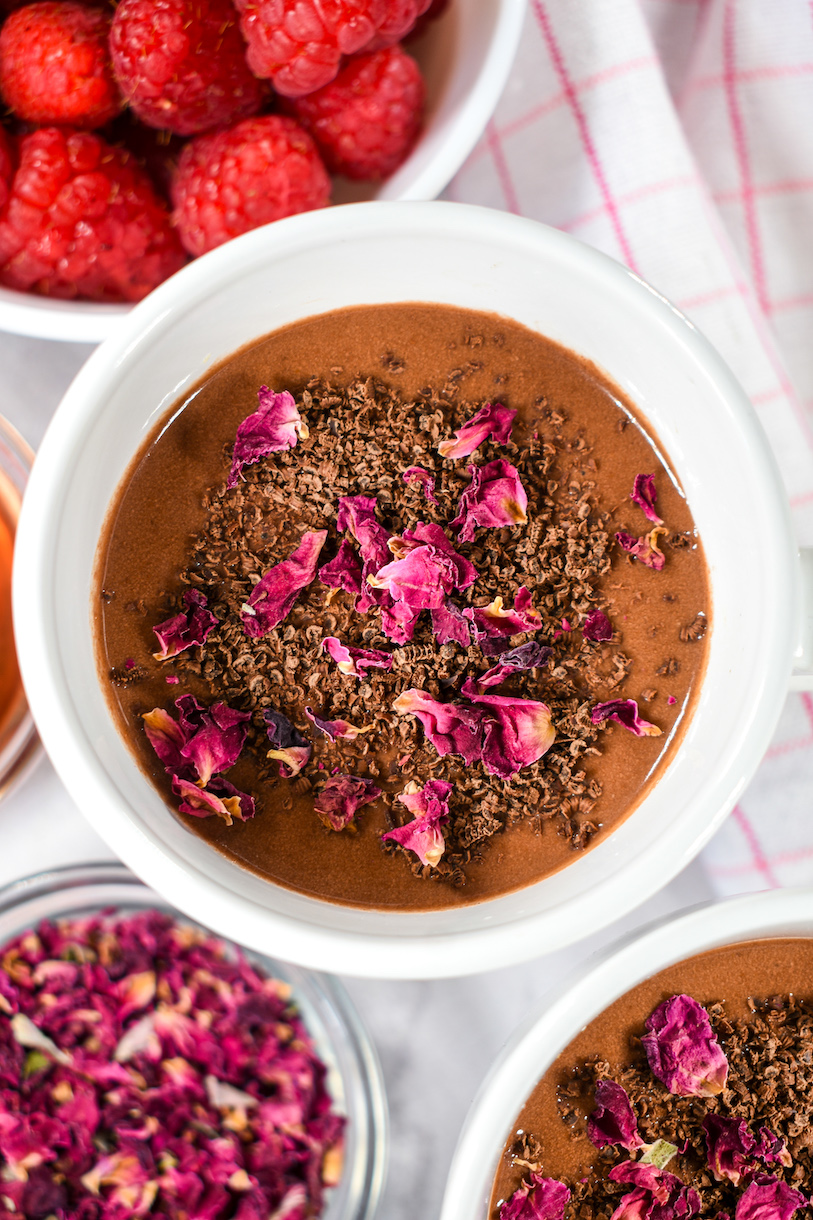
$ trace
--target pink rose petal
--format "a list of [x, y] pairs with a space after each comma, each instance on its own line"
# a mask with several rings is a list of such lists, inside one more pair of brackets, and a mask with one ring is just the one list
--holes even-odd
[[165, 709], [157, 708], [142, 715], [146, 735], [161, 762], [168, 771], [178, 771], [186, 765], [186, 760], [181, 756], [181, 751], [187, 740], [187, 735], [181, 726]]
[[[212, 613], [206, 608], [207, 598], [197, 590], [189, 589], [184, 592], [182, 600], [187, 609], [152, 628], [160, 645], [160, 651], [153, 654], [156, 660], [166, 660], [176, 656], [186, 649], [203, 644], [218, 621]], [[126, 662], [126, 668], [132, 668], [132, 662]]]
[[671, 997], [658, 1006], [646, 1021], [647, 1034], [641, 1039], [651, 1071], [674, 1095], [712, 1097], [722, 1092], [727, 1078], [728, 1063], [714, 1033], [706, 1010], [690, 996], [679, 994]]
[[542, 624], [541, 616], [532, 606], [531, 593], [523, 586], [517, 591], [513, 609], [503, 609], [503, 598], [498, 596], [489, 605], [482, 607], [470, 607], [463, 611], [464, 616], [472, 622], [477, 642], [482, 643], [492, 637], [506, 637], [520, 633], [539, 630]]
[[608, 617], [600, 609], [594, 609], [587, 616], [582, 625], [582, 633], [584, 638], [597, 642], [603, 642], [611, 640], [613, 635], [613, 627]]
[[260, 638], [280, 624], [289, 614], [301, 591], [310, 585], [315, 577], [318, 557], [327, 536], [327, 531], [311, 531], [304, 533], [298, 546], [288, 559], [277, 564], [267, 571], [252, 591], [241, 612], [241, 619], [245, 633], [251, 638]]
[[623, 1197], [610, 1220], [676, 1220], [688, 1220], [700, 1212], [700, 1200], [696, 1191], [684, 1185], [678, 1177], [653, 1166], [630, 1161], [626, 1161], [613, 1167], [607, 1177], [613, 1182], [631, 1182], [635, 1189]]
[[442, 457], [452, 460], [471, 455], [489, 435], [495, 443], [504, 445], [509, 443], [516, 410], [499, 404], [486, 403], [474, 416], [455, 432], [455, 438], [442, 441], [436, 447]]
[[310, 707], [306, 706], [305, 713], [318, 730], [332, 742], [338, 739], [354, 740], [359, 736], [372, 730], [374, 726], [370, 725], [359, 728], [342, 719], [332, 721], [319, 718], [315, 715]]
[[341, 497], [338, 502], [337, 529], [339, 533], [349, 532], [359, 545], [364, 568], [365, 578], [370, 572], [375, 573], [389, 560], [391, 554], [387, 545], [391, 534], [375, 518], [376, 498], [357, 495]]
[[614, 1081], [605, 1079], [598, 1082], [595, 1091], [595, 1108], [588, 1119], [587, 1132], [589, 1138], [596, 1148], [601, 1149], [610, 1145], [615, 1146], [619, 1145], [631, 1152], [643, 1146], [643, 1141], [639, 1135], [636, 1117], [626, 1090]]
[[486, 772], [508, 779], [516, 775], [521, 768], [529, 765], [543, 756], [554, 742], [556, 734], [551, 722], [551, 710], [546, 704], [532, 700], [480, 693], [474, 680], [468, 679], [461, 688], [462, 694], [489, 712], [485, 722], [481, 756]]
[[300, 773], [311, 757], [312, 749], [311, 743], [302, 735], [285, 715], [272, 708], [266, 708], [263, 715], [267, 728], [267, 735], [272, 748], [267, 753], [267, 757], [278, 761], [280, 778], [294, 778]]
[[566, 1206], [570, 1198], [570, 1191], [567, 1186], [557, 1180], [532, 1172], [528, 1182], [523, 1184], [500, 1208], [499, 1220], [563, 1220]]
[[255, 804], [251, 797], [241, 792], [221, 777], [214, 777], [205, 788], [174, 774], [172, 781], [173, 791], [182, 798], [179, 808], [180, 812], [203, 818], [214, 815], [220, 816], [229, 825], [236, 819], [244, 821], [253, 817], [255, 812]]
[[483, 716], [477, 709], [459, 704], [443, 704], [431, 697], [427, 692], [417, 689], [408, 689], [395, 699], [393, 709], [396, 713], [415, 715], [420, 721], [426, 735], [440, 755], [452, 754], [461, 755], [466, 763], [470, 764], [481, 757], [483, 738]]
[[455, 642], [465, 648], [469, 646], [471, 639], [469, 622], [460, 608], [447, 598], [441, 607], [435, 608], [431, 610], [432, 628], [439, 646], [449, 642]]
[[445, 850], [445, 841], [440, 826], [449, 821], [448, 798], [453, 786], [449, 782], [430, 780], [422, 790], [412, 781], [397, 798], [413, 815], [413, 821], [383, 834], [382, 840], [392, 839], [406, 849], [415, 852], [423, 866], [436, 867]]
[[382, 651], [345, 646], [337, 637], [324, 637], [321, 647], [336, 663], [341, 673], [361, 679], [366, 676], [368, 670], [376, 668], [387, 670], [392, 668], [393, 660], [392, 655]]
[[381, 794], [381, 790], [369, 779], [346, 775], [338, 775], [329, 777], [325, 786], [315, 799], [314, 808], [321, 820], [328, 828], [338, 831], [346, 828], [360, 808], [376, 800]]
[[777, 1162], [787, 1168], [791, 1166], [793, 1162], [785, 1140], [774, 1134], [769, 1128], [763, 1127], [759, 1129], [759, 1142], [754, 1151], [754, 1155], [765, 1164]]
[[710, 1113], [704, 1117], [702, 1123], [707, 1149], [708, 1166], [717, 1181], [727, 1180], [737, 1186], [749, 1165], [756, 1142], [743, 1119]]
[[498, 685], [516, 672], [534, 668], [540, 668], [548, 663], [553, 654], [552, 648], [533, 641], [529, 641], [524, 644], [500, 654], [500, 663], [476, 678], [477, 688], [482, 689]]
[[402, 537], [392, 537], [389, 542], [389, 549], [399, 555], [394, 561], [385, 565], [375, 574], [368, 577], [368, 582], [373, 588], [386, 590], [395, 602], [402, 602], [414, 611], [441, 608], [451, 592], [469, 587], [477, 578], [477, 572], [473, 565], [455, 550], [440, 526], [421, 522], [412, 530], [407, 530]]
[[633, 490], [630, 494], [630, 498], [642, 509], [648, 519], [656, 525], [663, 524], [662, 518], [658, 515], [655, 507], [657, 500], [657, 493], [654, 480], [654, 475], [639, 474], [635, 477]]
[[318, 573], [320, 581], [330, 588], [340, 588], [350, 593], [358, 595], [362, 590], [362, 568], [357, 554], [349, 540], [345, 538], [341, 542], [335, 557], [320, 568]]
[[662, 571], [665, 565], [665, 557], [657, 544], [660, 537], [668, 532], [663, 526], [656, 526], [647, 535], [637, 538], [625, 532], [616, 532], [616, 539], [621, 548], [644, 565], [656, 571]]
[[295, 447], [298, 439], [306, 439], [310, 432], [301, 418], [292, 395], [287, 391], [276, 393], [263, 385], [258, 392], [259, 407], [257, 411], [245, 418], [237, 429], [231, 467], [226, 486], [231, 489], [235, 487], [244, 466], [254, 464], [269, 453]]
[[251, 715], [232, 708], [221, 702], [212, 704], [207, 710], [191, 694], [178, 697], [175, 702], [180, 714], [180, 724], [186, 735], [186, 741], [180, 751], [181, 757], [194, 767], [202, 785], [207, 786], [212, 775], [229, 769], [236, 763], [245, 742]]
[[469, 466], [471, 481], [468, 487], [460, 496], [457, 515], [451, 523], [452, 527], [460, 526], [459, 539], [463, 542], [473, 541], [476, 528], [495, 528], [525, 523], [527, 519], [527, 495], [515, 466], [503, 459], [498, 459], [480, 467], [473, 465]]
[[415, 465], [407, 468], [403, 473], [403, 480], [408, 484], [416, 482], [421, 485], [426, 500], [436, 505], [439, 504], [435, 493], [435, 478], [428, 471], [421, 467]]
[[637, 702], [631, 699], [617, 699], [596, 705], [591, 710], [591, 720], [593, 724], [598, 724], [608, 719], [612, 719], [622, 725], [637, 736], [661, 736], [662, 730], [653, 724], [644, 720], [639, 716]]
[[796, 1210], [808, 1205], [808, 1199], [799, 1191], [773, 1176], [765, 1174], [757, 1177], [749, 1183], [738, 1199], [735, 1211], [735, 1220], [789, 1220]]
[[401, 645], [409, 642], [413, 639], [414, 633], [421, 611], [413, 609], [404, 602], [392, 602], [389, 595], [385, 595], [390, 602], [389, 606], [381, 605], [381, 630], [393, 643]]

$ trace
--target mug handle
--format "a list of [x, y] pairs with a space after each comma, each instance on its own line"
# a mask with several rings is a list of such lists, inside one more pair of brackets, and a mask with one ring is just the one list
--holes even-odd
[[813, 547], [802, 547], [799, 551], [801, 578], [802, 606], [801, 619], [801, 637], [794, 655], [794, 669], [790, 678], [789, 689], [797, 691], [813, 691]]

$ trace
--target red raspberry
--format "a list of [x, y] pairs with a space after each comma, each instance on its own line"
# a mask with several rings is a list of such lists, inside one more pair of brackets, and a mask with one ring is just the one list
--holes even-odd
[[291, 111], [312, 135], [329, 170], [354, 179], [380, 179], [392, 173], [405, 158], [413, 145], [420, 130], [425, 89], [419, 67], [413, 58], [396, 46], [351, 59], [330, 84], [310, 95], [287, 104]]
[[242, 15], [240, 25], [248, 46], [247, 60], [256, 77], [271, 78], [276, 92], [289, 97], [299, 97], [327, 84], [336, 76], [343, 55], [353, 54], [366, 48], [386, 19], [391, 0], [235, 0], [235, 6]]
[[407, 36], [412, 30], [418, 20], [430, 6], [432, 0], [389, 0], [387, 7], [387, 14], [379, 24], [376, 37], [364, 50], [371, 51], [395, 44]]
[[13, 156], [10, 138], [4, 128], [0, 126], [0, 209], [5, 206], [13, 174]]
[[272, 115], [246, 120], [230, 130], [209, 134], [190, 141], [181, 154], [177, 175], [172, 185], [173, 219], [183, 245], [193, 255], [200, 255], [238, 235], [285, 216], [326, 206], [330, 197], [330, 181], [311, 137], [291, 118]]
[[115, 80], [108, 50], [109, 16], [104, 10], [62, 0], [44, 0], [17, 10], [8, 17], [0, 31], [0, 92], [5, 102], [18, 117], [32, 123], [67, 124], [83, 128], [94, 128], [105, 124], [120, 111], [122, 100]]
[[160, 204], [147, 177], [128, 152], [112, 147], [94, 134], [55, 128], [42, 128], [19, 139], [19, 166], [12, 180], [10, 197], [0, 212], [0, 282], [10, 287], [62, 298], [82, 297], [102, 301], [136, 301], [177, 270], [186, 261], [165, 209]]
[[110, 45], [115, 71], [132, 109], [145, 124], [186, 136], [224, 126], [256, 113], [263, 103], [262, 87], [250, 71], [245, 58], [246, 48], [237, 25], [237, 16], [230, 0], [120, 0], [112, 23]]

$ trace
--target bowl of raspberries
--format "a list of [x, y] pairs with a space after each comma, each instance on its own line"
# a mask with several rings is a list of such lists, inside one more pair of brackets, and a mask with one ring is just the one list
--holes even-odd
[[447, 184], [477, 140], [505, 84], [520, 33], [526, 0], [117, 0], [0, 0], [0, 329], [45, 338], [96, 342], [106, 337], [124, 311], [191, 260], [256, 227], [296, 213], [364, 199], [431, 199]]

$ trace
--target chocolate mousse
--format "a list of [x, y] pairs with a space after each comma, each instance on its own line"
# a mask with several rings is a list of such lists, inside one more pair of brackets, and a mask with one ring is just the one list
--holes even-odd
[[112, 506], [98, 552], [96, 606], [99, 668], [115, 716], [140, 764], [189, 828], [238, 863], [280, 884], [333, 901], [373, 907], [435, 908], [482, 900], [543, 878], [607, 836], [640, 802], [676, 750], [697, 698], [707, 653], [712, 608], [702, 548], [680, 485], [631, 404], [590, 362], [508, 319], [445, 306], [410, 304], [349, 309], [287, 326], [224, 361], [169, 410], [136, 456]]
[[501, 1157], [488, 1213], [491, 1220], [669, 1220], [725, 1216], [737, 1220], [788, 1220], [799, 1207], [806, 1207], [813, 1187], [811, 1120], [813, 1105], [813, 940], [799, 938], [754, 941], [714, 950], [665, 969], [617, 1000], [578, 1034], [539, 1081], [516, 1120]]

